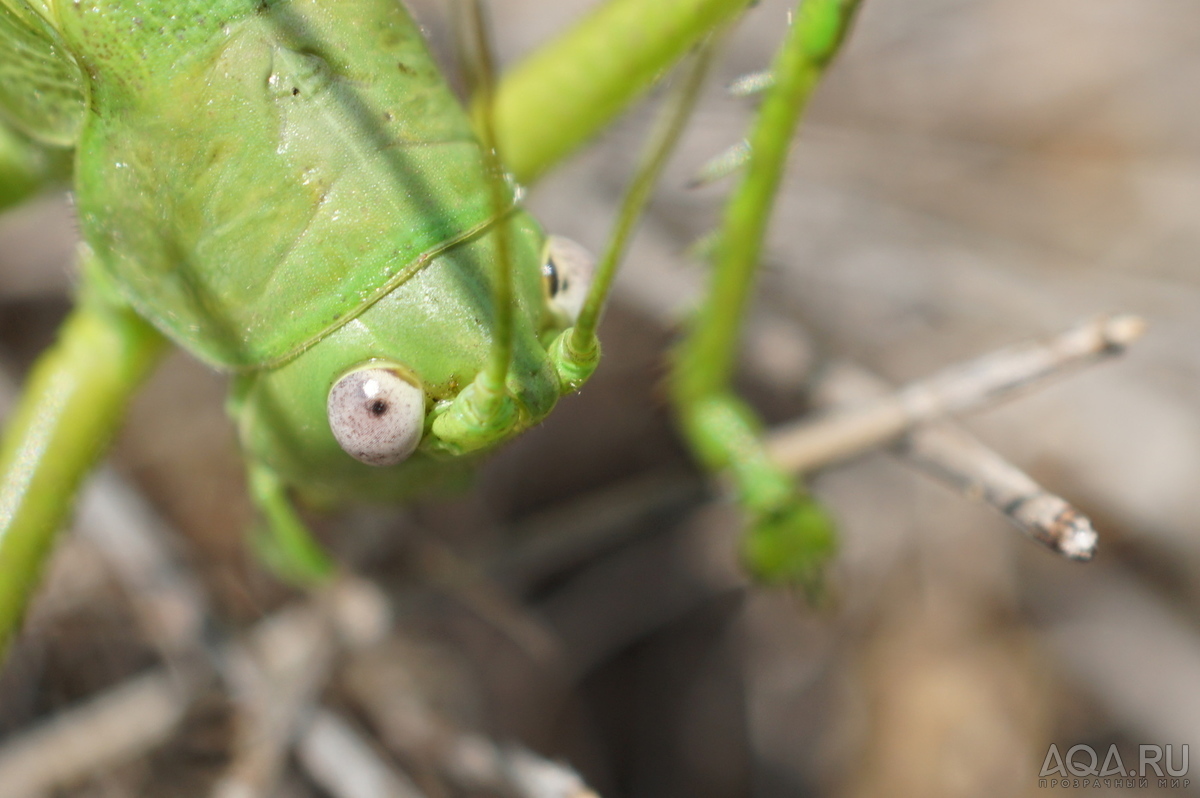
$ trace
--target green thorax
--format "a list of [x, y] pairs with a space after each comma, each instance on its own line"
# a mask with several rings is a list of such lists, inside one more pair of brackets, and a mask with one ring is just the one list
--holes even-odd
[[461, 107], [442, 79], [415, 24], [396, 0], [253, 2], [246, 0], [83, 0], [58, 3], [58, 21], [67, 44], [92, 78], [92, 112], [80, 143], [76, 172], [80, 217], [86, 239], [136, 308], [182, 345], [215, 365], [238, 369], [262, 367], [286, 360], [348, 321], [424, 266], [432, 256], [488, 225], [496, 215], [484, 186], [484, 159]]

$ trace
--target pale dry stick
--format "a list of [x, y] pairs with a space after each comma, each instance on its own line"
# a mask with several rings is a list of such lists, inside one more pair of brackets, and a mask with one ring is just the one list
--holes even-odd
[[473, 733], [459, 733], [454, 736], [442, 750], [441, 767], [462, 789], [472, 791], [486, 791], [512, 795], [516, 798], [598, 798], [597, 793], [586, 783], [581, 775], [566, 763], [545, 758], [523, 747], [514, 745], [500, 746], [488, 738]]
[[213, 798], [268, 798], [273, 792], [285, 765], [287, 752], [309, 722], [322, 690], [331, 675], [339, 648], [347, 644], [354, 646], [370, 644], [383, 636], [391, 624], [385, 600], [373, 585], [349, 576], [341, 576], [305, 603], [282, 610], [258, 626], [248, 645], [230, 648], [225, 672], [242, 715], [234, 761], [212, 792]]
[[317, 710], [297, 741], [297, 754], [301, 763], [316, 782], [334, 798], [422, 798], [423, 794], [413, 782], [385, 763], [374, 750], [369, 741], [344, 719], [330, 710], [321, 708]]
[[311, 607], [289, 607], [262, 623], [262, 634], [249, 645], [231, 651], [226, 670], [238, 712], [238, 718], [233, 761], [210, 793], [214, 798], [267, 798], [274, 791], [285, 766], [287, 753], [299, 728], [314, 705], [331, 672], [334, 658], [334, 637], [327, 611]]
[[1099, 318], [1079, 325], [1049, 340], [1014, 346], [945, 370], [927, 379], [915, 382], [886, 397], [852, 408], [832, 411], [813, 419], [806, 419], [774, 429], [768, 442], [769, 455], [779, 464], [798, 473], [809, 472], [891, 442], [918, 425], [985, 406], [1020, 389], [1029, 389], [1051, 377], [1060, 376], [1091, 362], [1120, 353], [1143, 333], [1146, 324], [1137, 316], [1123, 315]]
[[598, 798], [574, 770], [561, 763], [548, 760], [520, 747], [511, 747], [504, 751], [503, 761], [508, 777], [508, 781], [522, 798]]
[[[941, 481], [955, 488], [967, 498], [989, 504], [1030, 537], [1069, 559], [1088, 562], [1095, 554], [1097, 535], [1088, 519], [1063, 499], [1047, 491], [1029, 476], [955, 424], [947, 421], [936, 421], [915, 428], [901, 438], [894, 447], [897, 454]], [[834, 406], [857, 404], [887, 395], [891, 387], [885, 380], [855, 366], [842, 366], [826, 379], [817, 395], [826, 394]]]
[[164, 667], [129, 680], [24, 732], [0, 749], [0, 794], [8, 798], [34, 798], [49, 794], [51, 790], [77, 782], [93, 772], [111, 763], [131, 759], [164, 742], [181, 721], [194, 695], [194, 685], [182, 682]]
[[553, 762], [519, 746], [501, 746], [485, 736], [465, 729], [448, 713], [444, 696], [460, 687], [456, 682], [445, 683], [447, 672], [444, 667], [419, 665], [420, 656], [411, 651], [393, 646], [356, 655], [347, 667], [343, 684], [358, 708], [365, 714], [387, 748], [406, 761], [429, 762], [460, 790], [470, 794], [479, 792], [526, 798], [548, 798], [552, 796], [595, 796], [579, 774], [566, 764]]
[[[332, 588], [324, 606], [318, 609], [312, 601], [285, 609], [261, 622], [249, 633], [246, 644], [227, 646], [221, 655], [244, 687], [252, 681], [246, 671], [260, 673], [253, 659], [261, 652], [270, 652], [271, 674], [284, 679], [267, 687], [253, 683], [256, 708], [275, 699], [283, 702], [248, 716], [255, 724], [244, 729], [252, 741], [223, 782], [218, 795], [269, 795], [269, 781], [278, 773], [272, 769], [298, 730], [312, 701], [306, 699], [313, 684], [323, 684], [321, 652], [330, 642], [322, 630], [331, 626], [344, 646], [356, 647], [375, 642], [391, 624], [374, 587], [361, 582], [345, 580]], [[0, 748], [0, 795], [15, 798], [34, 798], [75, 782], [106, 766], [131, 759], [164, 742], [176, 729], [204, 682], [195, 671], [160, 668], [131, 679], [24, 732]]]
[[[333, 711], [318, 706], [297, 730], [296, 751], [301, 764], [312, 778], [335, 798], [420, 798], [423, 794], [408, 776], [378, 754], [373, 746], [346, 721]], [[340, 646], [352, 656], [377, 646], [387, 637], [393, 625], [392, 613], [386, 597], [374, 584], [366, 580], [343, 576], [337, 585], [330, 606]]]
[[489, 739], [475, 734], [466, 733], [455, 736], [444, 752], [443, 766], [461, 788], [468, 791], [486, 791], [512, 795], [516, 798], [598, 798], [597, 793], [585, 782], [580, 774], [565, 763], [548, 759], [518, 745], [499, 746]]
[[[101, 767], [136, 756], [165, 741], [176, 728], [203, 682], [169, 668], [159, 668], [131, 679], [27, 731], [0, 748], [0, 795], [16, 798], [39, 795], [81, 779]], [[244, 650], [270, 652], [276, 673], [288, 670], [288, 666], [312, 667], [307, 653], [315, 647], [313, 629], [322, 622], [317, 609], [308, 605], [287, 609], [261, 622], [251, 633]], [[342, 636], [364, 636], [361, 620], [344, 620], [346, 615], [365, 600], [352, 592], [361, 586], [355, 585], [333, 598], [338, 630]], [[232, 661], [248, 657], [245, 651], [233, 646], [224, 656]], [[292, 690], [271, 690], [271, 697], [295, 691], [296, 678], [292, 677]], [[282, 712], [266, 713], [268, 718], [279, 723]]]
[[196, 575], [184, 566], [172, 550], [177, 535], [150, 507], [134, 488], [111, 468], [105, 465], [90, 479], [81, 496], [75, 533], [97, 547], [106, 564], [118, 577], [146, 635], [170, 664], [203, 648], [206, 627], [212, 624], [212, 616], [205, 591]]
[[899, 449], [908, 460], [959, 489], [966, 497], [982, 501], [996, 508], [1028, 536], [1067, 558], [1082, 562], [1090, 561], [1095, 555], [1098, 537], [1089, 519], [1060, 497], [1047, 491], [1021, 470], [959, 428], [945, 423], [916, 429], [900, 442]]
[[[432, 752], [440, 767], [466, 789], [482, 789], [519, 798], [596, 798], [581, 776], [567, 765], [551, 761], [519, 746], [501, 747], [483, 736], [460, 732], [425, 700], [415, 678], [402, 679], [388, 678], [375, 683], [373, 689], [356, 694], [361, 707], [384, 732], [385, 741], [403, 739], [410, 745], [401, 754], [427, 756]], [[317, 708], [307, 724], [301, 724], [296, 750], [309, 775], [335, 798], [419, 798], [422, 794], [413, 782], [378, 755], [369, 742], [341, 717], [326, 708]], [[386, 612], [386, 600], [372, 584], [360, 581], [341, 593], [335, 606], [343, 609], [338, 624], [344, 646], [354, 657], [381, 642], [391, 625]], [[353, 691], [364, 686], [363, 679], [348, 679], [347, 686]], [[351, 617], [376, 619], [373, 623], [351, 622]], [[347, 630], [353, 629], [353, 639], [348, 639]], [[404, 695], [389, 695], [398, 688]], [[404, 718], [393, 716], [398, 710]]]

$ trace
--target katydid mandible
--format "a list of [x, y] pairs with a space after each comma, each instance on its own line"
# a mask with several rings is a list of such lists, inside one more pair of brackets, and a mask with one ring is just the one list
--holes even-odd
[[[12, 198], [62, 166], [47, 148], [74, 147], [73, 178], [83, 238], [79, 300], [56, 345], [38, 363], [0, 449], [0, 643], [7, 644], [79, 482], [106, 446], [130, 395], [156, 362], [167, 338], [236, 377], [229, 406], [245, 452], [250, 486], [287, 572], [300, 579], [319, 578], [329, 567], [292, 508], [290, 491], [321, 498], [402, 498], [442, 481], [542, 418], [594, 368], [599, 346], [590, 338], [620, 247], [607, 254], [591, 294], [577, 248], [546, 235], [525, 211], [434, 66], [416, 26], [396, 1], [218, 0], [159, 3], [142, 0], [0, 0], [0, 114], [13, 130], [2, 130], [0, 175], [22, 178], [0, 194]], [[777, 62], [780, 78], [765, 103], [755, 140], [765, 156], [752, 165], [729, 211], [715, 269], [713, 302], [730, 310], [703, 316], [684, 349], [672, 383], [684, 431], [707, 466], [731, 471], [752, 523], [746, 557], [766, 577], [811, 579], [832, 548], [825, 516], [766, 460], [752, 415], [728, 394], [728, 359], [753, 271], [754, 253], [795, 118], [846, 29], [856, 2], [808, 0]], [[517, 180], [530, 181], [623, 108], [669, 64], [748, 5], [746, 0], [668, 0], [647, 11], [638, 0], [615, 0], [509, 77], [494, 100], [494, 142]], [[641, 46], [614, 67], [594, 67], [593, 54], [633, 26]], [[540, 101], [547, 110], [535, 124], [521, 114]], [[592, 330], [572, 325], [586, 304]], [[591, 71], [583, 86], [545, 101]]]

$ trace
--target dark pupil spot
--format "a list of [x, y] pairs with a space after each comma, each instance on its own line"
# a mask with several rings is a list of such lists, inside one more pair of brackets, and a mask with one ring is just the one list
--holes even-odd
[[376, 417], [380, 417], [384, 415], [388, 412], [389, 406], [387, 402], [382, 400], [374, 400], [368, 407], [369, 412]]
[[300, 91], [297, 87], [293, 87], [292, 91], [292, 95], [297, 97], [300, 93]]
[[552, 297], [557, 295], [559, 291], [559, 282], [557, 270], [552, 260], [548, 260], [542, 267], [542, 274], [545, 280], [548, 294]]

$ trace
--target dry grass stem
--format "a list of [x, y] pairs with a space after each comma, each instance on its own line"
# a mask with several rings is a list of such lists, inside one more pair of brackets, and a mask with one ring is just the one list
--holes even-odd
[[132, 679], [93, 698], [80, 706], [63, 712], [23, 733], [0, 749], [0, 794], [9, 798], [38, 798], [54, 789], [78, 782], [96, 770], [132, 759], [167, 740], [180, 722], [193, 697], [192, 685], [182, 683], [164, 668]]
[[[1028, 475], [954, 423], [947, 421], [935, 421], [915, 428], [899, 440], [893, 449], [904, 459], [972, 500], [985, 502], [1000, 512], [1027, 535], [1070, 559], [1088, 561], [1095, 555], [1097, 536], [1089, 520], [1062, 498], [1048, 492]], [[854, 405], [888, 395], [890, 387], [886, 381], [858, 367], [847, 365], [834, 370], [821, 387], [821, 393], [829, 397], [831, 404]]]
[[298, 758], [311, 777], [334, 798], [422, 798], [423, 794], [409, 779], [378, 755], [369, 741], [347, 721], [328, 709], [318, 708], [301, 734], [297, 744]]
[[942, 417], [977, 409], [1022, 389], [1026, 389], [1097, 360], [1120, 352], [1144, 332], [1144, 322], [1135, 316], [1122, 315], [1100, 318], [1077, 326], [1049, 340], [1018, 345], [945, 370], [927, 379], [915, 382], [886, 397], [849, 409], [833, 411], [814, 419], [806, 419], [773, 430], [768, 446], [771, 457], [788, 469], [801, 474], [838, 462], [892, 441], [914, 427]]
[[208, 600], [196, 575], [182, 565], [172, 550], [172, 542], [179, 537], [149, 506], [142, 496], [111, 468], [103, 466], [90, 480], [81, 497], [77, 533], [96, 546], [123, 586], [147, 637], [169, 661], [197, 649], [202, 644], [205, 627], [212, 622]]
[[509, 780], [521, 798], [597, 798], [596, 793], [591, 790], [574, 770], [564, 764], [548, 760], [518, 747], [507, 750], [504, 760]]
[[1060, 497], [1047, 491], [1021, 470], [959, 428], [948, 424], [936, 423], [915, 430], [901, 440], [897, 449], [911, 462], [960, 490], [967, 497], [987, 503], [998, 510], [1030, 537], [1069, 559], [1089, 562], [1095, 555], [1098, 538], [1089, 519]]

